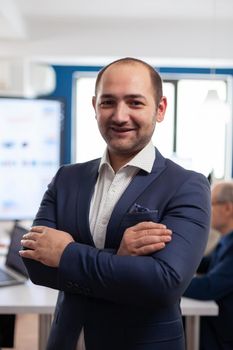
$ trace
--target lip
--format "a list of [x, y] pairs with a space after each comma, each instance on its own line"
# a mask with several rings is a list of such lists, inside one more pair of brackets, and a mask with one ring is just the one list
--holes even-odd
[[122, 128], [114, 127], [110, 127], [110, 130], [117, 133], [126, 133], [130, 132], [135, 131], [135, 128]]

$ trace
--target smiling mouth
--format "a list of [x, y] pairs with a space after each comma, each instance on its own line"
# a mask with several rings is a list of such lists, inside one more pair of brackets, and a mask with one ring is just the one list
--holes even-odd
[[133, 128], [124, 128], [110, 127], [110, 131], [111, 130], [117, 133], [125, 133], [130, 132], [136, 130]]

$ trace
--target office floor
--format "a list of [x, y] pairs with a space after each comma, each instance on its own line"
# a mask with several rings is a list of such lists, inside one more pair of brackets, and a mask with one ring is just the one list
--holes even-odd
[[[13, 350], [37, 350], [38, 348], [38, 318], [36, 315], [32, 314], [22, 314], [17, 316], [15, 334], [15, 347], [10, 349]], [[11, 348], [4, 348], [1, 350], [6, 350]]]

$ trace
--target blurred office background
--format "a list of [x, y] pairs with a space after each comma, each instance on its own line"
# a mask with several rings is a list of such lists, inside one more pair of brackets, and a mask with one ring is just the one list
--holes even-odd
[[233, 0], [146, 0], [142, 2], [131, 0], [91, 0], [87, 1], [75, 0], [0, 0], [0, 238], [1, 252], [7, 242], [7, 233], [15, 220], [22, 221], [29, 225], [35, 214], [44, 190], [60, 164], [87, 160], [102, 155], [104, 144], [98, 133], [91, 102], [96, 74], [102, 66], [117, 58], [131, 56], [144, 59], [159, 71], [164, 81], [164, 93], [168, 98], [168, 109], [165, 121], [158, 126], [153, 141], [163, 154], [184, 166], [201, 172], [213, 181], [232, 178], [233, 172], [232, 108], [233, 94], [232, 86], [233, 68], [233, 46], [231, 42], [233, 31]]
[[231, 41], [233, 30], [233, 4], [231, 0], [162, 0], [147, 0], [143, 3], [130, 0], [107, 1], [53, 0], [0, 0], [0, 223], [16, 220], [31, 220], [36, 212], [41, 196], [51, 178], [60, 164], [87, 160], [102, 155], [104, 144], [98, 133], [91, 102], [96, 74], [103, 65], [119, 57], [132, 56], [144, 59], [155, 67], [164, 79], [164, 93], [168, 98], [168, 110], [165, 122], [157, 126], [154, 142], [165, 156], [171, 158], [186, 167], [202, 172], [212, 181], [232, 177], [232, 104], [233, 48]]

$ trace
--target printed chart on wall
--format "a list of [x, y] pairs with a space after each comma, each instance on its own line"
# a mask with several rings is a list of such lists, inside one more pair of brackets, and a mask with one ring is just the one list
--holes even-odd
[[63, 108], [61, 101], [56, 100], [12, 98], [0, 98], [0, 220], [10, 221], [11, 220], [29, 220], [33, 219], [37, 211], [44, 192], [58, 168], [60, 164], [60, 151], [62, 114]]

